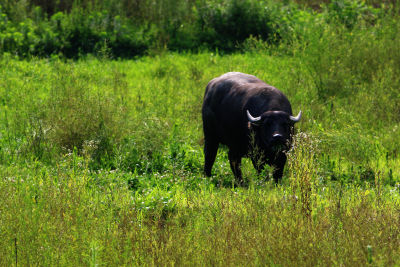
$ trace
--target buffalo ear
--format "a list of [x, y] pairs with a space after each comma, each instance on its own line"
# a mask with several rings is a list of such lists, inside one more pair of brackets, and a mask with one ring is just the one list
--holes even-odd
[[259, 126], [261, 123], [261, 116], [255, 117], [254, 117], [250, 114], [249, 110], [246, 110], [246, 112], [248, 120], [248, 129], [250, 129], [255, 126]]
[[248, 121], [248, 124], [247, 125], [249, 130], [252, 129], [258, 128], [261, 124], [259, 123], [255, 123]]

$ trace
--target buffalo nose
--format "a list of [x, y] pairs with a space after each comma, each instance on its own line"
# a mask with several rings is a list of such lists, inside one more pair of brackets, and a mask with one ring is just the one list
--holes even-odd
[[278, 133], [274, 133], [276, 134], [273, 134], [273, 138], [276, 139], [282, 138], [282, 135]]

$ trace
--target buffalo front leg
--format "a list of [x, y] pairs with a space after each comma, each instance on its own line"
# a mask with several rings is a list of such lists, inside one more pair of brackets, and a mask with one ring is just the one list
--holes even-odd
[[281, 179], [283, 175], [283, 172], [286, 161], [286, 155], [282, 153], [276, 160], [274, 164], [273, 165], [274, 170], [273, 171], [273, 176], [275, 183], [278, 183]]
[[265, 161], [260, 157], [252, 157], [251, 159], [252, 163], [258, 174], [259, 176], [263, 170], [265, 165]]
[[231, 169], [235, 177], [237, 185], [243, 185], [243, 180], [241, 170], [241, 156], [235, 153], [230, 150], [228, 153], [228, 156], [230, 164]]
[[204, 172], [206, 176], [210, 177], [213, 164], [214, 164], [218, 148], [219, 143], [217, 141], [208, 139], [205, 139], [204, 152], [205, 157]]

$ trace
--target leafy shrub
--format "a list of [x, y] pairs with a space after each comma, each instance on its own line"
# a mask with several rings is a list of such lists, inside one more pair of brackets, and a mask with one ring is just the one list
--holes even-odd
[[155, 1], [157, 5], [152, 2], [147, 6], [145, 2], [138, 4], [138, 10], [142, 9], [147, 14], [140, 14], [123, 10], [123, 6], [130, 6], [126, 3], [119, 4], [113, 1], [93, 4], [93, 8], [86, 4], [61, 7], [50, 6], [40, 3], [45, 12], [39, 7], [25, 7], [26, 18], [17, 21], [10, 11], [11, 7], [7, 7], [7, 12], [0, 9], [2, 20], [0, 24], [0, 50], [4, 52], [18, 53], [21, 57], [36, 56], [48, 56], [54, 54], [60, 54], [70, 58], [75, 58], [87, 54], [95, 54], [107, 45], [111, 56], [127, 58], [145, 54], [150, 49], [164, 49], [179, 50], [209, 48], [231, 51], [251, 36], [259, 38], [264, 41], [278, 41], [286, 25], [282, 18], [287, 17], [285, 8], [279, 4], [268, 1], [242, 0], [210, 1], [200, 1], [193, 3], [189, 1]]
[[199, 9], [198, 25], [201, 29], [200, 36], [200, 42], [208, 43], [212, 47], [217, 47], [226, 50], [232, 50], [240, 43], [252, 36], [258, 37], [264, 40], [271, 40], [276, 38], [277, 30], [272, 27], [274, 18], [271, 9], [262, 1], [244, 0], [230, 0], [222, 3], [216, 2], [207, 5]]
[[90, 53], [95, 54], [105, 46], [108, 46], [113, 56], [129, 58], [143, 54], [149, 46], [152, 36], [152, 32], [147, 32], [144, 38], [144, 28], [139, 27], [132, 24], [125, 18], [118, 16], [111, 16], [107, 11], [97, 12], [91, 12], [78, 8], [73, 9], [70, 13], [65, 13], [59, 12], [52, 15], [48, 20], [39, 8], [34, 9], [36, 21], [28, 18], [19, 23], [12, 22], [5, 13], [2, 13], [0, 8], [0, 47], [1, 51], [6, 52], [17, 53], [23, 57], [30, 56], [45, 56], [61, 54], [69, 58], [73, 58]]
[[327, 11], [326, 19], [330, 22], [338, 22], [344, 25], [350, 29], [354, 27], [359, 21], [366, 21], [371, 23], [375, 22], [380, 14], [380, 10], [367, 5], [365, 1], [355, 0], [357, 1], [343, 0], [336, 0], [324, 6], [326, 13]]

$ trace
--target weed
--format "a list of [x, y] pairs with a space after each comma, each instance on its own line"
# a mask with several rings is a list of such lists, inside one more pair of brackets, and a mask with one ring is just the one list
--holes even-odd
[[318, 167], [316, 163], [318, 152], [317, 140], [308, 134], [301, 132], [293, 136], [293, 142], [292, 147], [288, 152], [288, 161], [290, 185], [291, 190], [294, 197], [297, 200], [301, 203], [301, 209], [304, 215], [308, 217], [311, 215], [313, 207], [314, 196], [316, 189]]

